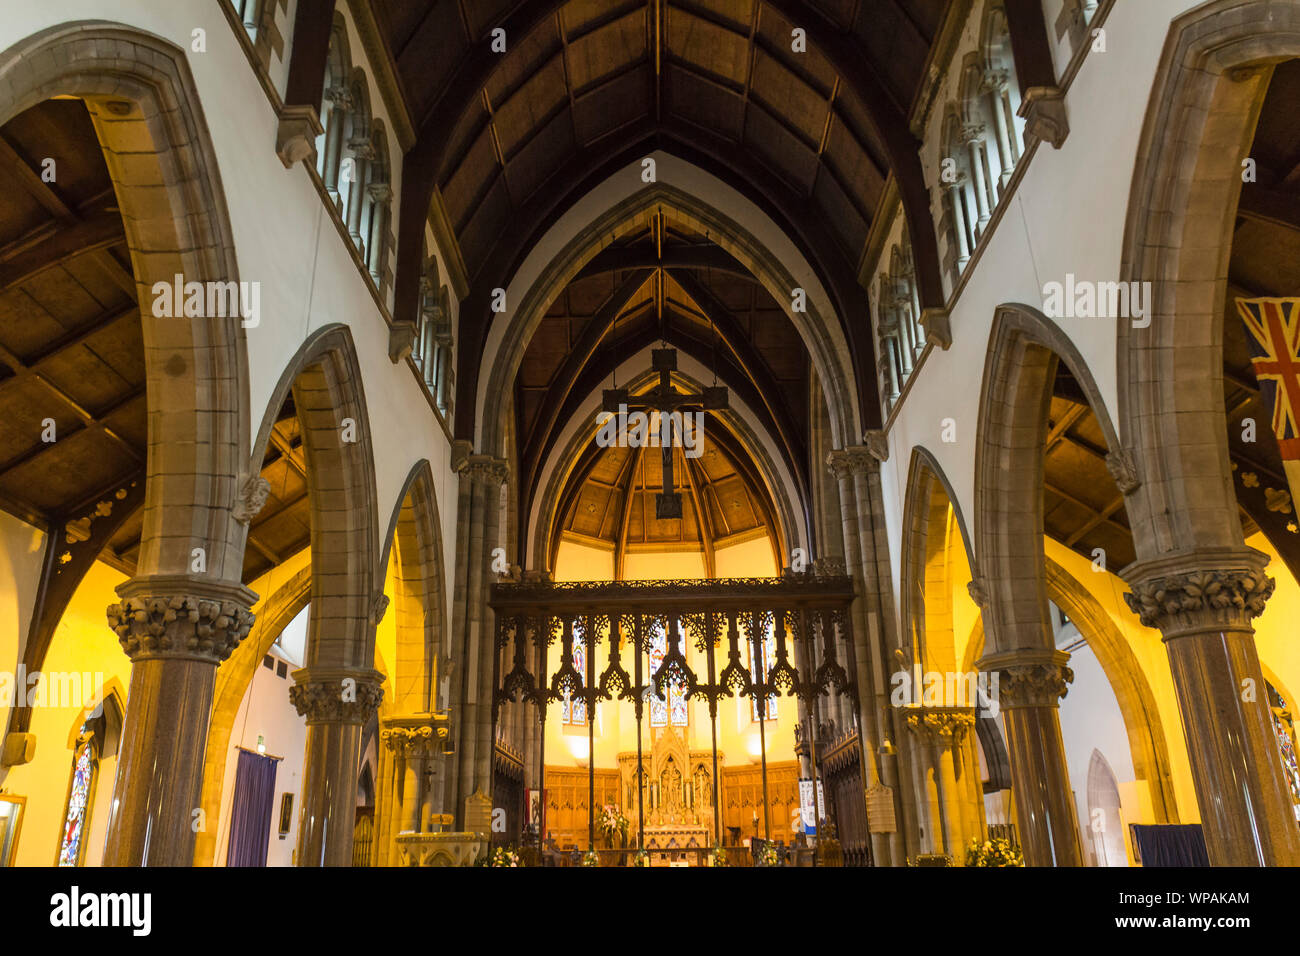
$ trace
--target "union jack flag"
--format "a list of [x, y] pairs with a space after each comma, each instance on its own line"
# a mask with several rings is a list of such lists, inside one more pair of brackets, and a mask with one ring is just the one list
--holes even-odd
[[1249, 334], [1248, 343], [1255, 373], [1261, 387], [1261, 396], [1273, 409], [1273, 429], [1282, 459], [1295, 490], [1292, 472], [1294, 466], [1300, 465], [1300, 298], [1238, 298], [1236, 302], [1238, 311]]

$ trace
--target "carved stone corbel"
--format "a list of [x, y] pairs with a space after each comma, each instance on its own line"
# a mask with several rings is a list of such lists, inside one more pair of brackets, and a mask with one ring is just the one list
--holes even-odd
[[947, 309], [939, 307], [927, 307], [922, 310], [921, 319], [921, 325], [925, 332], [927, 343], [943, 350], [949, 349], [952, 343], [952, 339], [949, 315]]
[[418, 330], [413, 322], [395, 322], [390, 329], [388, 352], [390, 360], [393, 364], [398, 364], [407, 356], [411, 354], [418, 336]]
[[1120, 492], [1126, 496], [1130, 495], [1140, 487], [1141, 483], [1133, 457], [1127, 449], [1119, 449], [1108, 454], [1105, 460], [1106, 465]]
[[315, 108], [309, 105], [292, 105], [282, 107], [279, 116], [277, 131], [276, 153], [286, 169], [291, 168], [300, 161], [309, 160], [314, 164], [316, 155], [315, 139], [325, 132]]
[[1064, 94], [1056, 87], [1039, 86], [1030, 88], [1024, 92], [1018, 115], [1025, 119], [1028, 134], [1049, 143], [1056, 149], [1060, 149], [1069, 134], [1069, 126]]
[[270, 482], [259, 475], [242, 475], [240, 482], [238, 496], [232, 509], [232, 517], [237, 521], [246, 525], [261, 511], [264, 506], [270, 491]]

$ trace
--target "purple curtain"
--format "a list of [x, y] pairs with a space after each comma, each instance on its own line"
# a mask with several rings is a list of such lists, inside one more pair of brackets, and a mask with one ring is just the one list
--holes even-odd
[[233, 867], [262, 867], [266, 865], [278, 759], [240, 749], [234, 786], [231, 824], [226, 865]]
[[1200, 824], [1168, 825], [1132, 825], [1143, 867], [1206, 867], [1210, 866], [1202, 829]]

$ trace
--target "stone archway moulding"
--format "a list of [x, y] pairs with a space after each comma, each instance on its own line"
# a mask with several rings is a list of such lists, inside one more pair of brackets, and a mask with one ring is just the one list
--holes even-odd
[[1042, 548], [1035, 546], [1027, 559], [1027, 542], [1040, 542], [1043, 532], [1044, 441], [1052, 394], [1052, 375], [1058, 360], [1067, 366], [1085, 394], [1108, 447], [1107, 464], [1122, 492], [1131, 490], [1132, 470], [1125, 455], [1117, 454], [1118, 438], [1100, 391], [1082, 355], [1061, 328], [1036, 309], [1019, 303], [998, 306], [989, 337], [980, 398], [974, 474], [974, 565], [989, 600], [982, 612], [1005, 618], [990, 622], [997, 644], [992, 653], [1026, 649], [1049, 649], [1040, 609], [1046, 607]]
[[[752, 273], [786, 311], [809, 351], [831, 413], [831, 426], [835, 447], [858, 442], [862, 428], [851, 354], [844, 332], [830, 299], [807, 259], [764, 213], [729, 186], [668, 152], [654, 152], [659, 182], [649, 185], [642, 183], [640, 161], [611, 176], [566, 213], [533, 248], [506, 288], [510, 321], [493, 323], [481, 362], [476, 407], [476, 445], [482, 452], [505, 457], [508, 453], [504, 440], [509, 402], [496, 409], [492, 396], [507, 394], [527, 346], [554, 298], [590, 259], [631, 227], [645, 222], [658, 209], [668, 210], [727, 250]], [[791, 313], [791, 290], [797, 287], [806, 290], [808, 313]]]
[[[1123, 718], [1136, 779], [1147, 781], [1153, 816], [1156, 823], [1178, 823], [1179, 818], [1172, 780], [1172, 772], [1167, 739], [1152, 690], [1140, 663], [1124, 635], [1095, 597], [1059, 564], [1045, 556], [1045, 568], [1048, 596], [1076, 625], [1096, 657], [1109, 683]], [[985, 633], [981, 618], [977, 618], [964, 657], [964, 668], [973, 670], [984, 651]]]
[[[187, 281], [239, 281], [234, 243], [214, 149], [185, 52], [166, 40], [133, 27], [104, 21], [86, 20], [61, 24], [24, 38], [0, 54], [0, 123], [57, 94], [82, 97], [91, 113], [122, 214], [140, 304], [150, 303], [153, 283], [183, 275]], [[141, 549], [136, 577], [187, 575], [194, 547], [205, 550], [208, 580], [239, 586], [245, 527], [232, 517], [242, 452], [247, 440], [248, 369], [244, 333], [238, 318], [186, 319], [157, 318], [142, 308], [149, 415], [147, 486]], [[204, 461], [165, 476], [155, 451], [161, 447], [202, 449]]]
[[1214, 0], [1175, 18], [1163, 50], [1137, 152], [1122, 251], [1120, 280], [1153, 283], [1149, 326], [1140, 329], [1123, 319], [1117, 325], [1118, 414], [1124, 439], [1132, 450], [1143, 485], [1127, 501], [1139, 561], [1207, 547], [1244, 546], [1229, 474], [1222, 390], [1222, 343], [1229, 261], [1244, 158], [1248, 155], [1274, 62], [1300, 56], [1300, 3], [1268, 0]]

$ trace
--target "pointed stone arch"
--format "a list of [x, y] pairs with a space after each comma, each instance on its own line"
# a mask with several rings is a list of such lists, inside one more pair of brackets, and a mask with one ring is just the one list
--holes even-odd
[[221, 318], [173, 318], [153, 315], [156, 282], [172, 287], [178, 274], [187, 282], [231, 282], [240, 278], [217, 160], [185, 52], [164, 39], [134, 28], [102, 21], [77, 21], [59, 25], [23, 39], [0, 54], [0, 123], [52, 96], [69, 95], [84, 98], [101, 143], [124, 224], [141, 310], [149, 407], [147, 488], [137, 577], [189, 573], [194, 548], [204, 549], [209, 579], [239, 584], [245, 527], [230, 516], [237, 492], [241, 451], [248, 444], [246, 339], [239, 315]]
[[[844, 331], [810, 265], [803, 261], [785, 264], [750, 231], [706, 201], [663, 181], [644, 187], [608, 207], [547, 261], [510, 311], [510, 321], [499, 337], [493, 329], [483, 356], [477, 402], [478, 447], [491, 455], [507, 455], [510, 451], [503, 438], [512, 407], [508, 402], [493, 410], [493, 397], [508, 393], [530, 339], [558, 293], [590, 259], [633, 226], [644, 223], [657, 209], [669, 210], [696, 231], [717, 243], [747, 268], [786, 310], [808, 349], [831, 414], [830, 423], [836, 448], [858, 442], [863, 422], [849, 344]], [[791, 289], [808, 286], [807, 313], [790, 311]], [[537, 245], [543, 249], [557, 242], [549, 236]], [[673, 156], [662, 154], [660, 160], [678, 162]], [[793, 267], [806, 278], [797, 279]], [[607, 194], [609, 187], [592, 191]]]
[[397, 635], [393, 705], [395, 713], [429, 713], [438, 706], [436, 684], [441, 662], [447, 655], [446, 584], [441, 526], [431, 464], [424, 458], [411, 469], [398, 498], [381, 553], [380, 581], [386, 581], [388, 562], [395, 556], [394, 576], [396, 583], [395, 608]]
[[[310, 336], [284, 370], [266, 409], [249, 466], [250, 474], [259, 470], [269, 445], [271, 429], [286, 399], [292, 395], [301, 426], [311, 513], [312, 603], [321, 611], [312, 616], [306, 651], [307, 666], [368, 668], [373, 658], [373, 616], [382, 593], [381, 558], [378, 535], [376, 479], [370, 426], [360, 370], [350, 330], [342, 324], [324, 327]], [[331, 621], [327, 635], [321, 626], [324, 621]]]
[[225, 769], [230, 753], [230, 739], [240, 706], [258, 667], [284, 629], [310, 603], [312, 584], [312, 569], [307, 565], [255, 606], [256, 621], [249, 635], [218, 670], [212, 711], [204, 753], [204, 763], [200, 804], [207, 822], [205, 828], [196, 834], [193, 866], [214, 866], [217, 849], [217, 827], [222, 800]]
[[998, 307], [990, 334], [980, 399], [975, 468], [975, 560], [990, 600], [984, 611], [994, 616], [990, 624], [997, 652], [1053, 647], [1044, 610], [1047, 605], [1045, 564], [1042, 546], [1043, 524], [1044, 443], [1057, 361], [1065, 363], [1084, 392], [1105, 439], [1111, 465], [1119, 442], [1098, 386], [1081, 354], [1062, 330], [1038, 310], [1018, 303]]

